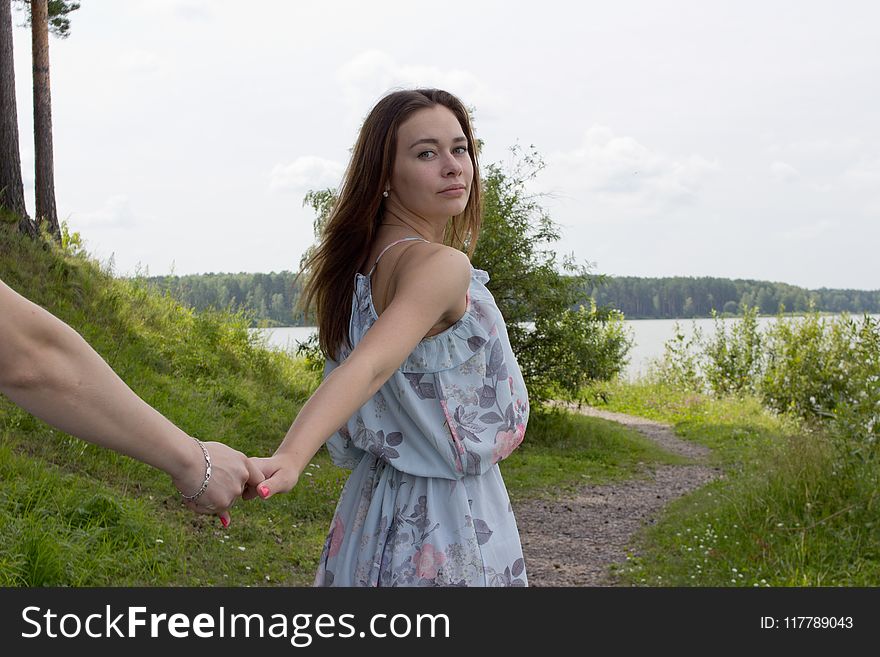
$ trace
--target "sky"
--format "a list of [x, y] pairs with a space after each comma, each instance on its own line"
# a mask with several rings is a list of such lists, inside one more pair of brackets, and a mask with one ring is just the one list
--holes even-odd
[[[59, 217], [84, 236], [87, 250], [122, 274], [297, 271], [302, 254], [314, 241], [313, 212], [302, 204], [307, 190], [338, 186], [361, 121], [378, 99], [393, 89], [432, 85], [453, 92], [474, 110], [476, 136], [484, 142], [480, 165], [514, 166], [513, 147], [534, 148], [546, 164], [527, 185], [560, 228], [561, 240], [547, 246], [600, 273], [616, 276], [709, 276], [771, 280], [811, 288], [880, 289], [880, 83], [880, 3], [793, 1], [480, 1], [450, 3], [380, 0], [265, 1], [253, 4], [223, 0], [82, 0], [66, 40], [50, 38], [56, 196]], [[34, 212], [30, 32], [14, 28], [19, 128], [28, 209]]]

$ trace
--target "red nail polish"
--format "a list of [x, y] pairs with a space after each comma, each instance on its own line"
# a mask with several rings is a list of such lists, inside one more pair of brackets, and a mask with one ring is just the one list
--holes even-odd
[[259, 492], [261, 496], [265, 499], [269, 494], [269, 490], [268, 487], [264, 486], [260, 486], [259, 488]]
[[225, 528], [229, 526], [229, 521], [228, 519], [224, 517], [220, 517], [220, 521], [224, 528]]

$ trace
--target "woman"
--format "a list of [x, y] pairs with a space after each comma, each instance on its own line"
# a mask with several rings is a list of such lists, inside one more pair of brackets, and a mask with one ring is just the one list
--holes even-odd
[[529, 411], [526, 387], [509, 343], [504, 321], [487, 287], [488, 273], [472, 267], [468, 255], [459, 250], [467, 241], [472, 256], [480, 228], [480, 180], [475, 144], [467, 111], [456, 97], [438, 89], [396, 91], [381, 99], [364, 121], [335, 206], [310, 264], [313, 274], [304, 292], [305, 308], [316, 298], [320, 345], [327, 358], [324, 381], [300, 412], [272, 458], [255, 460], [268, 479], [257, 487], [262, 497], [291, 489], [314, 454], [325, 441], [336, 464], [353, 470], [342, 492], [320, 560], [315, 585], [356, 586], [447, 585], [486, 586], [527, 584], [521, 545], [507, 492], [497, 466], [523, 439]]

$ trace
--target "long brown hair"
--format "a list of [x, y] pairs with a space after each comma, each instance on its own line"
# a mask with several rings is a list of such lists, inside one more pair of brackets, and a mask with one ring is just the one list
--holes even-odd
[[467, 139], [474, 172], [470, 195], [466, 206], [461, 214], [453, 216], [446, 226], [444, 244], [460, 250], [467, 248], [468, 258], [473, 256], [480, 230], [481, 218], [480, 176], [475, 142], [468, 111], [457, 97], [440, 89], [414, 89], [393, 92], [380, 99], [367, 116], [361, 128], [335, 202], [326, 221], [318, 244], [296, 277], [306, 272], [310, 274], [301, 294], [299, 304], [305, 317], [314, 298], [320, 348], [325, 356], [336, 360], [339, 347], [345, 343], [350, 351], [352, 347], [348, 332], [355, 274], [370, 252], [383, 212], [383, 188], [392, 175], [399, 126], [416, 110], [442, 105], [456, 116]]

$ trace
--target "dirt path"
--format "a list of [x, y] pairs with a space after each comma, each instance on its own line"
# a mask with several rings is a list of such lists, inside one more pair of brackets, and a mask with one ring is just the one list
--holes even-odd
[[668, 425], [638, 417], [605, 411], [590, 407], [559, 403], [573, 411], [621, 423], [641, 432], [665, 450], [689, 457], [695, 462], [690, 465], [656, 465], [652, 478], [631, 480], [602, 485], [586, 486], [573, 496], [552, 501], [532, 500], [513, 504], [522, 542], [530, 586], [615, 586], [616, 582], [608, 567], [613, 563], [626, 561], [626, 549], [640, 526], [656, 522], [656, 514], [670, 501], [706, 484], [721, 475], [720, 469], [707, 464], [709, 449], [677, 437]]

